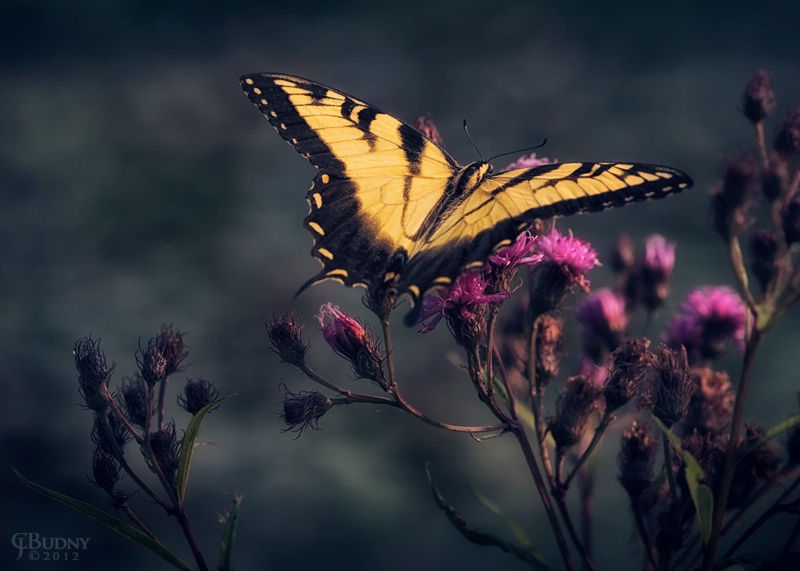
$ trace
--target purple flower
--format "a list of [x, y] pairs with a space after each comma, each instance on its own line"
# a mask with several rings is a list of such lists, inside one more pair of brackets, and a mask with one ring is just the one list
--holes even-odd
[[582, 329], [586, 351], [595, 363], [602, 361], [605, 351], [613, 351], [619, 345], [628, 323], [628, 317], [625, 311], [625, 301], [622, 296], [608, 288], [603, 288], [589, 295], [577, 308], [576, 315]]
[[534, 254], [530, 253], [537, 240], [537, 236], [533, 236], [530, 231], [526, 231], [518, 237], [516, 241], [511, 245], [503, 248], [488, 257], [488, 265], [490, 269], [499, 268], [499, 269], [514, 268], [520, 265], [534, 265], [542, 260], [543, 255], [540, 253]]
[[589, 243], [573, 237], [571, 233], [567, 235], [562, 235], [554, 228], [550, 233], [539, 237], [535, 245], [542, 258], [541, 263], [546, 265], [557, 266], [563, 271], [572, 283], [589, 286], [584, 276], [587, 271], [598, 264], [597, 253]]
[[552, 161], [545, 157], [537, 157], [535, 152], [527, 156], [523, 156], [506, 166], [501, 172], [504, 172], [512, 170], [536, 167], [551, 164], [557, 161]]
[[640, 277], [642, 288], [642, 300], [646, 307], [651, 311], [660, 307], [665, 301], [669, 291], [669, 282], [675, 263], [675, 243], [667, 241], [664, 237], [658, 234], [653, 234], [647, 240], [645, 246], [645, 253], [640, 272]]
[[658, 234], [654, 234], [646, 239], [643, 266], [647, 268], [654, 273], [659, 273], [668, 278], [674, 269], [675, 259], [675, 243], [667, 241], [664, 237]]
[[692, 364], [717, 358], [725, 351], [728, 340], [733, 340], [740, 351], [744, 350], [745, 322], [745, 306], [737, 293], [727, 286], [711, 286], [694, 290], [680, 306], [677, 314], [668, 325], [665, 341], [672, 347], [685, 346]]
[[588, 291], [589, 283], [584, 274], [591, 268], [598, 264], [597, 254], [588, 243], [569, 235], [563, 236], [554, 228], [550, 233], [538, 237], [534, 247], [535, 254], [541, 255], [541, 259], [534, 269], [536, 273], [536, 279], [530, 291], [530, 310], [533, 316], [541, 315], [556, 308], [570, 289], [577, 285], [582, 291]]
[[433, 319], [421, 329], [420, 333], [427, 333], [434, 329], [441, 319], [446, 316], [452, 316], [462, 320], [468, 320], [474, 317], [478, 306], [500, 302], [508, 298], [509, 294], [504, 292], [488, 294], [484, 293], [489, 283], [479, 270], [471, 270], [461, 274], [449, 288], [439, 288], [437, 296], [426, 295], [423, 301], [423, 305], [417, 323], [421, 323], [430, 318]]

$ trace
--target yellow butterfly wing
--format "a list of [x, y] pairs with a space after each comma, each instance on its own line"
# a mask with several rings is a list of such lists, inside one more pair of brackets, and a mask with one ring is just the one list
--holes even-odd
[[417, 313], [421, 296], [432, 286], [450, 284], [465, 267], [481, 265], [492, 251], [511, 242], [537, 218], [576, 214], [664, 196], [692, 186], [692, 180], [679, 170], [655, 165], [616, 163], [563, 163], [515, 170], [492, 175], [488, 163], [476, 162], [464, 167], [415, 129], [370, 104], [319, 83], [288, 75], [268, 73], [242, 76], [241, 83], [246, 93], [285, 140], [320, 170], [306, 196], [310, 209], [304, 223], [314, 238], [313, 252], [324, 268], [300, 289], [326, 279], [334, 279], [348, 285], [380, 286], [388, 284], [409, 295]]
[[301, 289], [324, 279], [335, 279], [347, 285], [368, 285], [398, 276], [415, 244], [413, 237], [424, 220], [440, 199], [446, 184], [458, 167], [452, 158], [414, 129], [371, 105], [333, 89], [301, 78], [279, 74], [253, 74], [241, 78], [244, 91], [264, 114], [282, 137], [320, 170], [307, 194], [310, 211], [304, 223], [314, 238], [312, 253], [322, 262], [323, 270], [307, 282]]

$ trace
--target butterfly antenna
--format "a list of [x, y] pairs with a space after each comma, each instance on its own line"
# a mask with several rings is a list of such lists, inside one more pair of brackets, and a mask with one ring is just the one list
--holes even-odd
[[524, 153], [543, 147], [547, 142], [546, 137], [541, 143], [535, 146], [529, 147], [507, 152], [502, 153], [494, 156], [490, 158], [487, 162], [490, 162], [497, 158], [509, 155], [516, 154], [520, 154]]
[[468, 130], [467, 124], [467, 120], [465, 118], [463, 121], [463, 127], [468, 139], [475, 149], [481, 159], [481, 162], [487, 162], [489, 161], [484, 161], [483, 158], [482, 154], [480, 150], [475, 143], [470, 134]]

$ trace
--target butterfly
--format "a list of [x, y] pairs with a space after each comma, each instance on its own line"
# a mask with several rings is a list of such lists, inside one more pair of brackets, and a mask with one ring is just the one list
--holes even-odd
[[275, 72], [244, 75], [240, 80], [244, 92], [272, 124], [276, 131], [318, 170], [306, 197], [310, 210], [303, 223], [315, 240], [310, 253], [321, 261], [322, 269], [298, 290], [331, 278], [348, 286], [391, 287], [397, 295], [408, 294], [413, 308], [405, 322], [413, 323], [427, 289], [449, 285], [465, 269], [482, 266], [493, 251], [510, 244], [537, 219], [596, 211], [637, 201], [662, 197], [691, 187], [692, 179], [681, 171], [664, 166], [630, 163], [573, 163], [549, 164], [493, 174], [491, 164], [479, 160], [462, 167], [444, 150], [418, 130], [369, 103], [319, 83]]

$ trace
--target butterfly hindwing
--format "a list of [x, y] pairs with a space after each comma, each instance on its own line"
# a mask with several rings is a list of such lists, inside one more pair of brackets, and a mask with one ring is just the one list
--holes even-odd
[[488, 163], [478, 162], [462, 167], [443, 150], [412, 127], [368, 103], [318, 83], [285, 74], [251, 74], [241, 78], [242, 88], [284, 139], [320, 170], [306, 196], [310, 209], [304, 224], [315, 240], [312, 252], [324, 267], [300, 289], [327, 278], [351, 285], [393, 284], [399, 294], [408, 294], [417, 313], [421, 296], [431, 287], [450, 284], [466, 267], [479, 267], [495, 249], [510, 243], [536, 220], [598, 210], [675, 193], [691, 186], [691, 179], [680, 171], [663, 166], [628, 163], [573, 163], [553, 164], [492, 174]]

